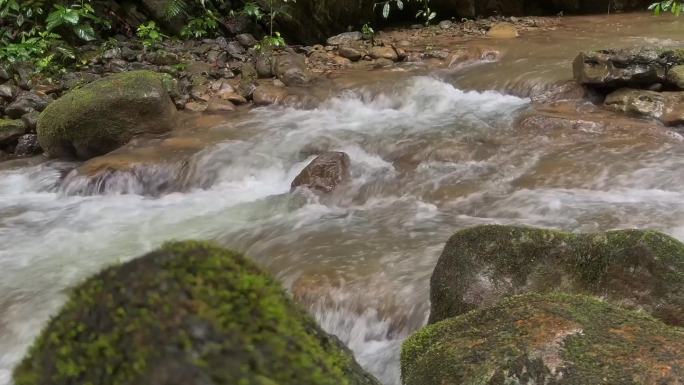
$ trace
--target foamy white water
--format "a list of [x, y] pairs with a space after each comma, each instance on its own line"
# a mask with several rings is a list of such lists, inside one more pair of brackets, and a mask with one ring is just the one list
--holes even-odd
[[[684, 238], [684, 154], [681, 143], [663, 135], [629, 142], [621, 132], [575, 132], [566, 136], [516, 129], [515, 117], [530, 108], [528, 100], [492, 92], [464, 92], [436, 78], [416, 77], [384, 90], [357, 90], [326, 101], [316, 109], [267, 108], [254, 111], [249, 117], [233, 124], [248, 139], [220, 141], [192, 157], [186, 167], [151, 172], [141, 179], [119, 174], [91, 195], [86, 180], [69, 177], [59, 186], [63, 164], [52, 163], [0, 172], [0, 342], [0, 385], [11, 384], [11, 371], [47, 320], [65, 300], [65, 290], [107, 265], [136, 257], [170, 239], [211, 239], [251, 255], [299, 296], [325, 329], [337, 335], [352, 348], [360, 362], [388, 385], [399, 384], [398, 354], [402, 340], [426, 322], [428, 310], [428, 280], [444, 242], [458, 229], [481, 223], [518, 223], [588, 231], [621, 227], [653, 227]], [[330, 197], [320, 197], [304, 191], [290, 192], [290, 182], [319, 149], [346, 151], [352, 159], [352, 183]]]

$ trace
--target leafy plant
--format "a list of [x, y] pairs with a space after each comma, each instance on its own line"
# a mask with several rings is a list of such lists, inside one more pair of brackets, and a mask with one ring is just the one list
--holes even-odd
[[374, 36], [375, 32], [373, 28], [367, 23], [366, 23], [362, 26], [361, 31], [364, 36]]
[[142, 41], [144, 48], [147, 49], [154, 48], [163, 41], [164, 36], [161, 32], [159, 28], [154, 21], [149, 21], [146, 23], [144, 23], [138, 26], [136, 34]]
[[656, 15], [660, 15], [663, 12], [668, 12], [668, 11], [677, 16], [679, 16], [682, 11], [684, 6], [681, 1], [671, 0], [661, 1], [652, 3], [648, 8], [650, 10]]
[[[380, 2], [374, 4], [374, 8], [381, 5], [382, 7], [382, 14], [383, 18], [388, 19], [393, 4], [398, 10], [404, 10], [404, 4], [403, 0], [387, 0]], [[431, 20], [432, 20], [437, 16], [436, 12], [432, 11], [429, 6], [429, 0], [421, 0], [422, 4], [422, 9], [418, 11], [415, 17], [423, 19], [425, 25], [428, 26]]]
[[80, 39], [86, 41], [91, 41], [96, 39], [95, 31], [91, 23], [94, 23], [105, 28], [111, 27], [108, 22], [96, 16], [93, 7], [87, 2], [83, 0], [79, 3], [73, 4], [67, 7], [59, 4], [54, 4], [54, 10], [47, 15], [45, 27], [47, 31], [52, 31], [62, 26], [68, 27]]
[[286, 46], [286, 42], [279, 32], [275, 31], [273, 36], [265, 36], [261, 41], [261, 42], [254, 46], [257, 51], [265, 51], [279, 48], [283, 48]]
[[264, 17], [264, 13], [259, 5], [252, 1], [246, 1], [241, 12], [241, 13], [253, 19], [258, 22]]
[[215, 34], [219, 25], [218, 19], [212, 10], [207, 9], [202, 15], [191, 19], [186, 26], [184, 26], [181, 32], [181, 36], [185, 38], [191, 38], [189, 37], [199, 38]]
[[426, 27], [427, 26], [429, 25], [430, 21], [436, 17], [436, 12], [432, 11], [431, 10], [429, 6], [429, 0], [422, 0], [423, 9], [419, 10], [416, 15], [416, 18], [422, 18]]

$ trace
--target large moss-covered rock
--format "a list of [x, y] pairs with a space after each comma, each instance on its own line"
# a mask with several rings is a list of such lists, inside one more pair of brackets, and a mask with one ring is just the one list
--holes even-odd
[[147, 133], [157, 133], [169, 130], [173, 127], [176, 109], [169, 95], [173, 88], [173, 80], [169, 75], [146, 71], [132, 71], [109, 76], [69, 92], [48, 106], [41, 114], [38, 122], [37, 131], [40, 144], [47, 154], [53, 157], [86, 159], [106, 153], [124, 144], [137, 135]]
[[336, 338], [323, 332], [308, 315], [291, 301], [280, 285], [241, 255], [206, 243], [183, 242], [169, 244], [136, 260], [104, 270], [76, 288], [65, 307], [49, 323], [14, 373], [15, 385], [79, 384], [100, 385], [293, 385], [341, 385], [378, 385], [377, 381], [361, 369], [349, 352]]
[[667, 323], [684, 326], [684, 244], [657, 231], [622, 230], [599, 233], [577, 234], [551, 230], [512, 226], [484, 225], [459, 231], [449, 239], [431, 277], [430, 291], [431, 303], [430, 323], [462, 314], [474, 309], [490, 306], [506, 296], [530, 292], [560, 291], [598, 295], [620, 304], [644, 309]]
[[555, 293], [550, 295], [528, 294], [505, 299], [493, 307], [475, 311], [428, 326], [412, 336], [403, 344], [401, 359], [403, 385], [502, 385], [506, 384], [527, 385], [551, 384], [558, 385], [665, 385], [681, 384], [684, 377], [684, 329], [666, 325], [644, 313], [627, 310], [591, 297]]
[[573, 62], [573, 70], [575, 79], [581, 84], [593, 87], [610, 90], [624, 87], [639, 88], [647, 88], [656, 84], [662, 84], [677, 87], [676, 81], [668, 77], [669, 70], [678, 65], [684, 64], [684, 50], [678, 49], [666, 49], [647, 47], [602, 50], [587, 52], [581, 52]]

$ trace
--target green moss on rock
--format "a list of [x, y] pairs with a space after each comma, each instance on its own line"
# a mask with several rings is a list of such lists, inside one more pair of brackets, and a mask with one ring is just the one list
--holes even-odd
[[684, 245], [670, 236], [655, 231], [633, 230], [622, 230], [599, 233], [576, 234], [559, 231], [512, 226], [484, 225], [459, 231], [449, 239], [431, 277], [431, 323], [462, 314], [474, 309], [493, 305], [505, 296], [530, 292], [543, 292], [560, 291], [601, 296], [619, 304], [644, 309], [667, 323], [678, 325], [684, 325]]
[[20, 119], [13, 120], [9, 119], [0, 119], [0, 144], [5, 144], [14, 141], [26, 132], [26, 128], [24, 122]]
[[137, 135], [148, 133], [158, 133], [172, 129], [174, 122], [175, 107], [169, 95], [173, 82], [169, 75], [146, 71], [131, 71], [108, 76], [71, 91], [52, 103], [41, 113], [37, 127], [38, 138], [41, 146], [47, 154], [53, 157], [86, 159], [106, 153], [124, 144]]
[[229, 385], [325, 385], [379, 385], [375, 379], [363, 371], [346, 348], [334, 337], [322, 331], [306, 313], [291, 301], [280, 285], [241, 255], [203, 242], [172, 243], [133, 261], [107, 269], [78, 286], [61, 312], [51, 320], [14, 374], [15, 385], [61, 384], [118, 385], [222, 384]]
[[528, 294], [506, 298], [492, 307], [475, 311], [428, 326], [411, 336], [402, 346], [401, 363], [403, 385], [502, 385], [506, 384], [527, 385], [549, 384], [560, 385], [635, 385], [680, 384], [684, 376], [684, 330], [661, 322], [644, 313], [629, 310], [586, 296], [557, 293], [553, 294]]

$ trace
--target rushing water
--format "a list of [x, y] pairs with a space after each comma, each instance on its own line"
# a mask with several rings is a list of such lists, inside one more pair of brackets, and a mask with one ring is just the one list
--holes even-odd
[[[393, 84], [347, 91], [311, 109], [267, 108], [256, 110], [208, 129], [216, 140], [184, 161], [169, 161], [163, 166], [114, 176], [94, 189], [82, 177], [62, 176], [71, 165], [57, 162], [0, 170], [0, 385], [10, 384], [10, 372], [51, 314], [63, 303], [66, 289], [110, 263], [131, 259], [171, 239], [211, 239], [248, 254], [277, 276], [314, 315], [325, 329], [336, 334], [351, 347], [360, 362], [388, 385], [399, 384], [398, 354], [402, 340], [426, 322], [429, 307], [428, 280], [445, 240], [458, 229], [482, 223], [514, 223], [586, 231], [625, 227], [656, 228], [684, 239], [684, 148], [680, 136], [653, 123], [637, 121], [632, 125], [588, 123], [566, 130], [518, 124], [521, 119], [538, 113], [529, 100], [492, 91], [462, 91], [453, 84], [453, 76], [403, 76]], [[352, 182], [330, 196], [321, 197], [305, 191], [290, 192], [290, 182], [319, 149], [346, 151], [352, 159]], [[576, 115], [589, 120], [596, 110], [581, 105]]]

